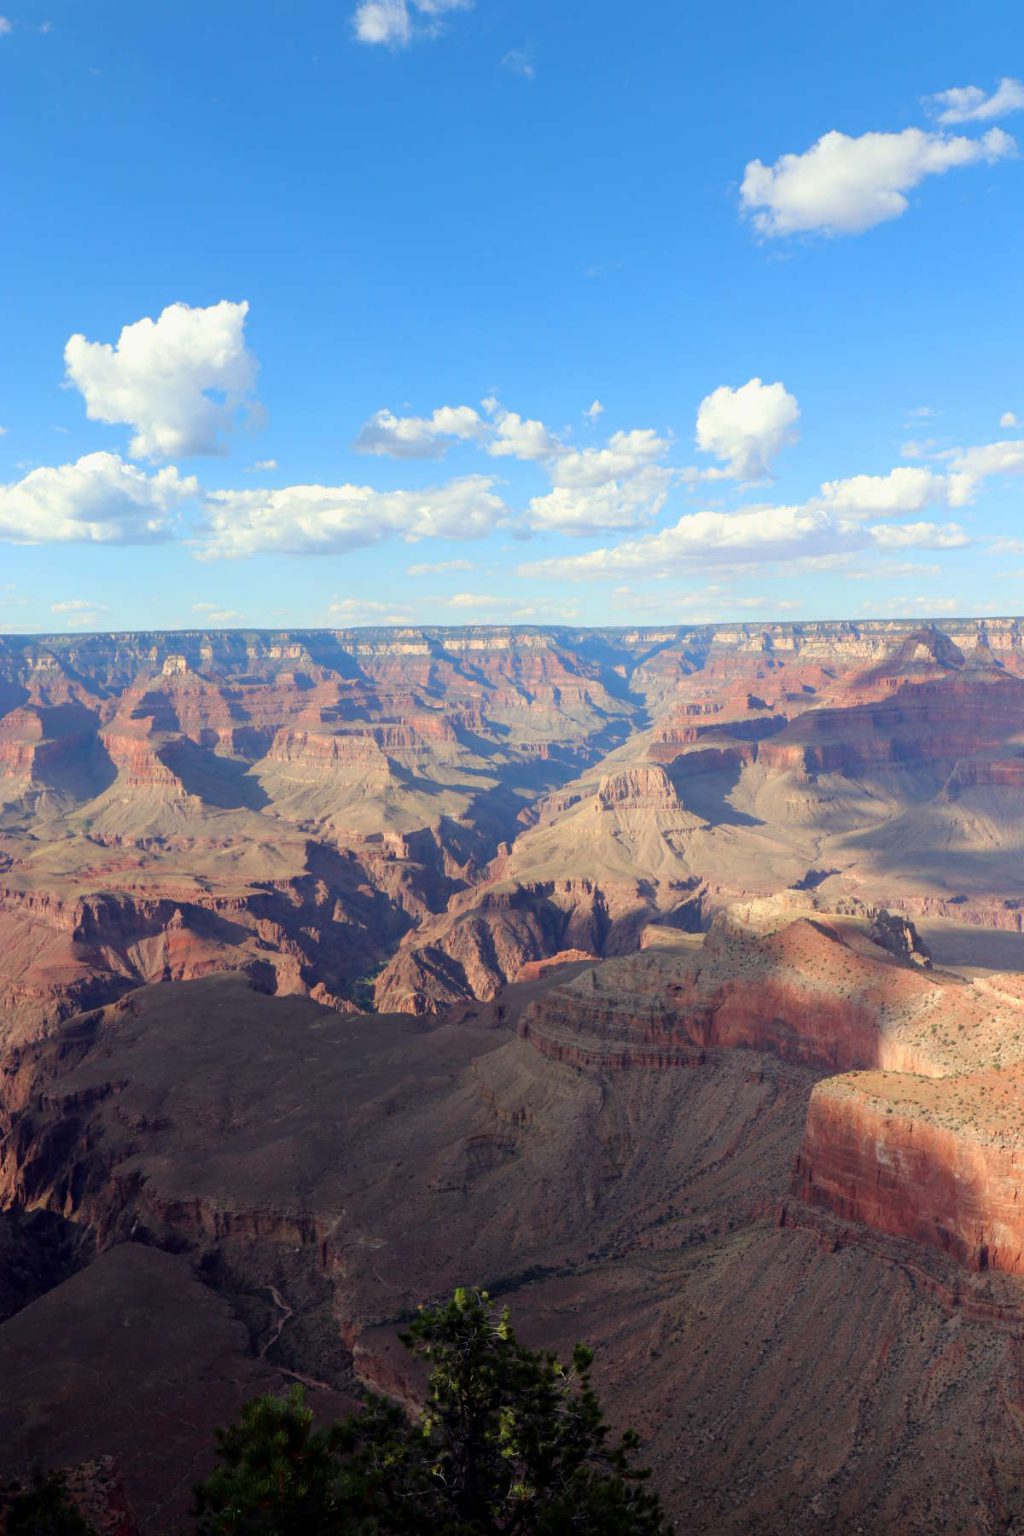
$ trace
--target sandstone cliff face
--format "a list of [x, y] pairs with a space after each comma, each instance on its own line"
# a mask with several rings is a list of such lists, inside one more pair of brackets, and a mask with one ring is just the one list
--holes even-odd
[[672, 780], [661, 766], [654, 764], [640, 764], [601, 777], [596, 798], [597, 806], [604, 811], [623, 806], [634, 810], [672, 808], [678, 803]]
[[974, 1269], [1024, 1273], [1024, 1209], [1020, 1198], [1024, 1166], [1024, 1074], [1019, 1067], [928, 1082], [892, 1074], [863, 1073], [831, 1079], [817, 1086], [812, 1096], [793, 1191], [804, 1199], [881, 1231], [935, 1247]]
[[25, 705], [0, 714], [0, 803], [15, 801], [33, 793], [48, 790], [95, 793], [103, 787], [104, 769], [101, 752], [97, 751], [98, 715], [79, 705], [70, 703], [52, 707]]
[[[931, 1247], [976, 1270], [1024, 1273], [1024, 1218], [1020, 1196], [1024, 1167], [1024, 982], [1019, 974], [980, 977], [970, 982], [922, 967], [913, 931], [893, 940], [900, 924], [883, 913], [850, 919], [785, 918], [786, 903], [751, 903], [715, 924], [700, 946], [656, 946], [639, 955], [591, 966], [525, 1009], [518, 1026], [521, 1036], [548, 1058], [596, 1074], [702, 1068], [722, 1051], [770, 1052], [786, 1061], [833, 1074], [813, 1090], [793, 1184], [796, 1198], [875, 1231]], [[781, 927], [766, 929], [774, 911]]]
[[[643, 931], [656, 909], [643, 882], [566, 880], [524, 884], [505, 882], [470, 890], [453, 897], [446, 912], [419, 925], [385, 968], [376, 984], [375, 1001], [379, 1010], [431, 1014], [468, 998], [492, 999], [503, 986], [518, 979], [527, 966], [571, 949], [599, 957], [627, 953], [639, 948]], [[699, 923], [699, 898], [689, 891], [675, 892], [673, 906], [692, 907], [692, 925]]]
[[[403, 947], [384, 970], [376, 985], [375, 1004], [383, 1012], [435, 1013], [457, 1002], [472, 998], [490, 1000], [528, 965], [569, 948], [593, 953], [602, 947], [609, 920], [601, 897], [591, 888], [576, 889], [567, 882], [564, 888], [495, 888], [454, 898], [447, 914], [437, 922], [421, 924], [411, 945]], [[438, 941], [431, 943], [431, 931], [437, 927]]]
[[939, 681], [912, 681], [899, 674], [883, 680], [887, 697], [883, 703], [859, 703], [865, 685], [849, 684], [845, 692], [849, 701], [843, 709], [821, 708], [804, 713], [777, 736], [761, 744], [757, 756], [766, 767], [812, 774], [847, 773], [870, 767], [946, 763], [955, 774], [961, 759], [987, 761], [989, 754], [998, 754], [1019, 729], [1024, 703], [1024, 682], [994, 669], [991, 674], [944, 675]]

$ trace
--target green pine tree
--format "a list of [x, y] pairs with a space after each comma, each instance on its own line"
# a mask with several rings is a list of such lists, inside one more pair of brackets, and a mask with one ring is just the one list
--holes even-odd
[[639, 1441], [632, 1431], [613, 1439], [590, 1381], [591, 1352], [578, 1345], [568, 1366], [551, 1354], [532, 1352], [517, 1340], [507, 1310], [497, 1310], [483, 1291], [459, 1289], [444, 1306], [422, 1309], [402, 1341], [429, 1366], [428, 1402], [416, 1425], [388, 1400], [372, 1396], [363, 1411], [325, 1429], [317, 1429], [300, 1387], [284, 1398], [263, 1397], [246, 1406], [239, 1424], [219, 1435], [220, 1467], [197, 1489], [196, 1510], [203, 1536], [505, 1536], [671, 1536], [657, 1497], [647, 1487], [649, 1472], [636, 1464]]

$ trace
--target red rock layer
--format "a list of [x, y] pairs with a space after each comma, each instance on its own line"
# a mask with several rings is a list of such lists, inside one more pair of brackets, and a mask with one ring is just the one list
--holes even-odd
[[802, 715], [776, 737], [759, 745], [758, 762], [771, 770], [815, 774], [854, 772], [877, 766], [903, 767], [947, 761], [951, 769], [950, 789], [973, 782], [960, 765], [963, 759], [986, 764], [979, 782], [1020, 782], [1019, 776], [985, 778], [986, 771], [1006, 774], [1006, 768], [990, 769], [986, 760], [993, 754], [1000, 763], [1016, 761], [1005, 752], [1007, 742], [1016, 738], [1024, 712], [1024, 682], [994, 670], [982, 676], [965, 672], [936, 681], [914, 682], [897, 675], [891, 679], [891, 696], [882, 704], [856, 704], [841, 709], [821, 708]]
[[933, 1081], [890, 1074], [864, 1073], [830, 1079], [814, 1088], [794, 1181], [794, 1192], [803, 1199], [880, 1231], [939, 1248], [972, 1269], [1024, 1273], [1024, 1072], [1019, 1067]]
[[1008, 981], [1006, 990], [929, 971], [896, 955], [854, 931], [849, 942], [829, 921], [801, 917], [768, 934], [742, 928], [727, 917], [717, 919], [702, 945], [691, 949], [654, 948], [595, 967], [550, 992], [525, 1012], [520, 1030], [542, 1054], [578, 1065], [616, 1067], [694, 1059], [694, 1052], [745, 1049], [771, 1052], [790, 1062], [832, 1072], [875, 1067], [939, 1080], [963, 1072], [965, 1059], [979, 1064], [995, 1051], [1011, 1065], [1024, 1059], [1021, 1005]]

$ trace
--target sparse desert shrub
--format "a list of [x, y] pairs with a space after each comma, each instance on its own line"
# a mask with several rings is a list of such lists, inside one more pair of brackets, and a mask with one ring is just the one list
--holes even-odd
[[95, 1536], [94, 1531], [68, 1496], [66, 1476], [59, 1472], [45, 1473], [38, 1468], [33, 1474], [31, 1485], [25, 1489], [16, 1485], [0, 1494], [0, 1527], [7, 1536]]

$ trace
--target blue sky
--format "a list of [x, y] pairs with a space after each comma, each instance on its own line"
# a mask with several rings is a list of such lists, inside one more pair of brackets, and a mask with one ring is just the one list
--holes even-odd
[[7, 213], [0, 257], [0, 630], [465, 622], [617, 623], [1020, 611], [1024, 552], [1024, 265], [1024, 28], [1016, 5], [736, 3], [716, 7], [526, 0], [202, 0], [129, 7], [120, 0], [1, 0], [0, 89]]

